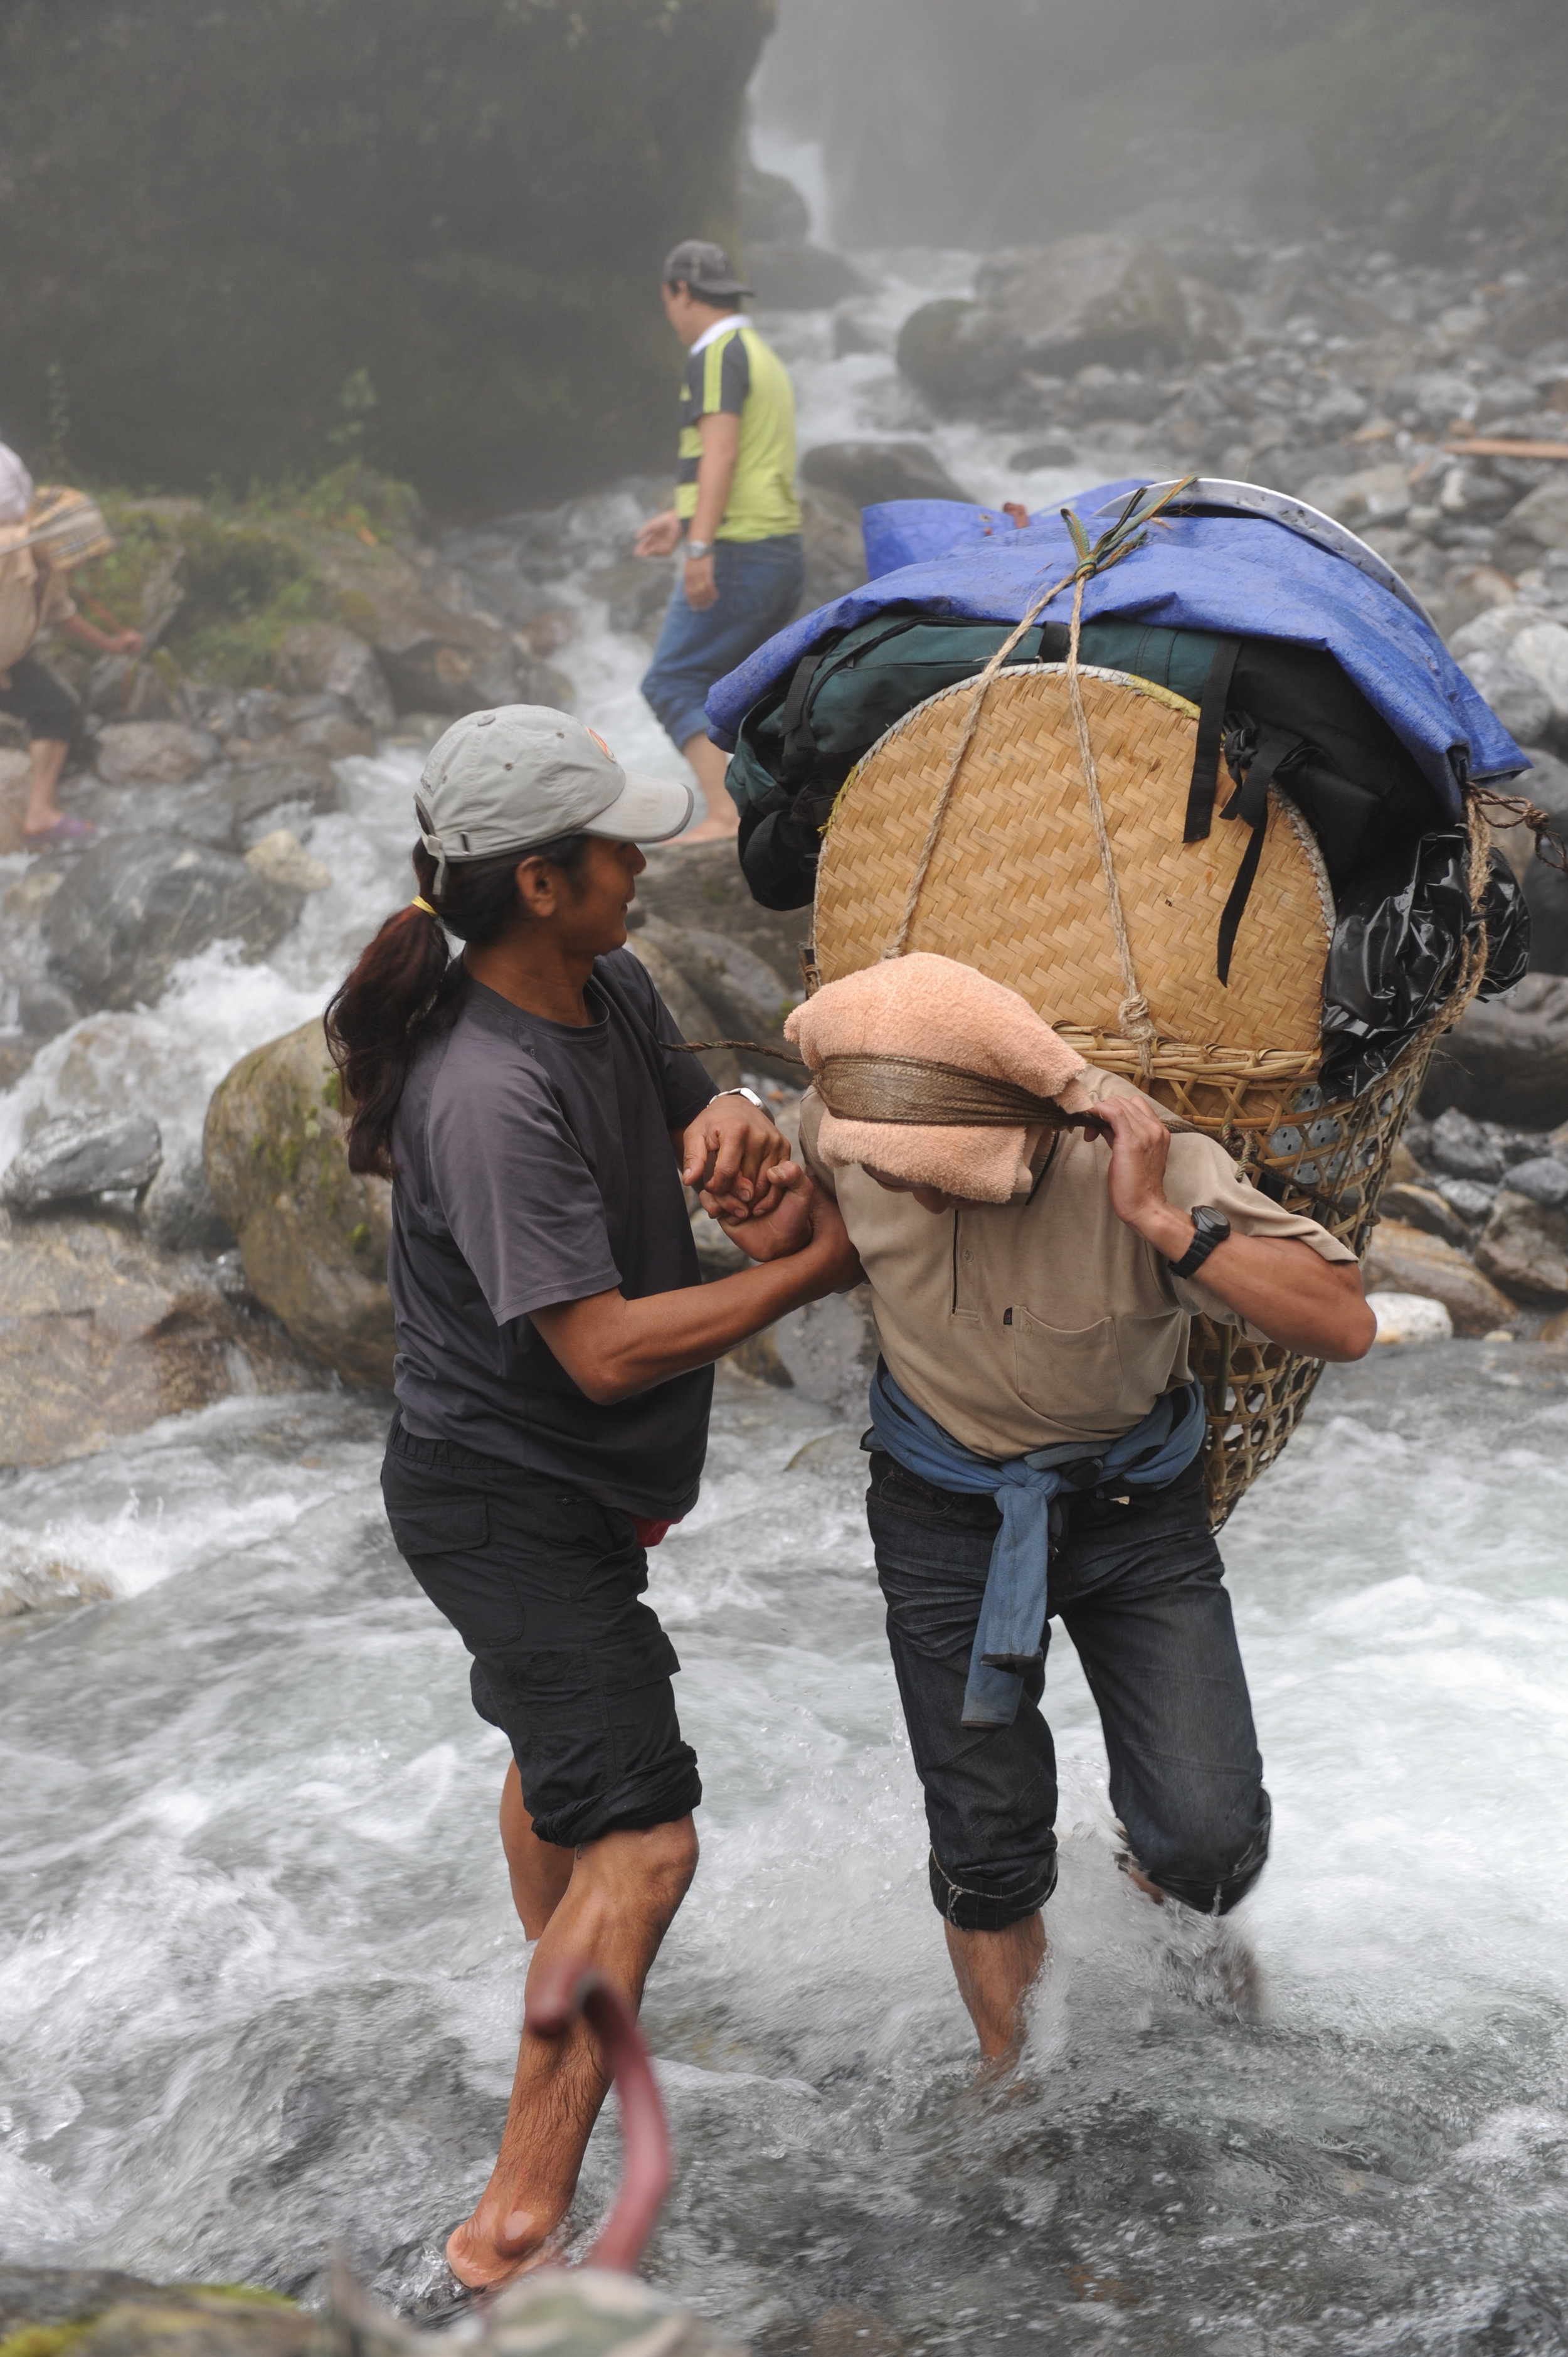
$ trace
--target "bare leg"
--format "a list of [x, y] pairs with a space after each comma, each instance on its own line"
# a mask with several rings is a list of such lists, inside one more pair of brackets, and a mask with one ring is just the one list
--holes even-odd
[[532, 1942], [542, 1935], [571, 1880], [575, 1855], [572, 1849], [542, 1841], [534, 1833], [515, 1760], [509, 1767], [503, 1785], [499, 1814], [500, 1830], [514, 1903], [526, 1937]]
[[[551, 2241], [571, 2205], [587, 2139], [609, 2085], [591, 2031], [580, 2021], [566, 2038], [548, 2040], [524, 2032], [499, 2156], [476, 2211], [448, 2239], [447, 2259], [458, 2279], [474, 2287], [491, 2287], [552, 2256]], [[638, 2008], [646, 1975], [695, 1870], [699, 1848], [690, 1815], [644, 1830], [612, 1832], [575, 1851], [566, 1888], [553, 1905], [535, 1951], [529, 1980], [564, 1956], [595, 1965]], [[542, 1902], [546, 1859], [536, 1860], [520, 1841], [521, 1873], [508, 1846], [521, 1912]], [[539, 1843], [529, 1824], [527, 1838], [540, 1853], [553, 1846]]]
[[28, 795], [23, 825], [24, 834], [42, 834], [61, 818], [54, 798], [70, 747], [64, 740], [37, 737], [31, 743], [31, 769]]
[[946, 1924], [947, 1944], [962, 1999], [976, 2028], [984, 2061], [998, 2063], [1015, 2058], [1024, 2040], [1023, 2002], [1046, 1956], [1046, 1943], [1042, 1916], [1039, 1910], [1001, 1932], [969, 1932]]
[[738, 833], [738, 813], [724, 784], [730, 757], [706, 737], [697, 734], [682, 745], [682, 753], [696, 774], [706, 803], [707, 816], [680, 839], [686, 843], [732, 838]]

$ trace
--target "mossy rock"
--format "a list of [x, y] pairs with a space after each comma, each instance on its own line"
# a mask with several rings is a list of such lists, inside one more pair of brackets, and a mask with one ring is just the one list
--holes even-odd
[[162, 2287], [112, 2269], [79, 2271], [7, 2267], [0, 2275], [0, 2357], [307, 2357], [322, 2343], [321, 2319], [280, 2294], [243, 2285], [178, 2284]]
[[205, 1168], [214, 1199], [236, 1232], [247, 1281], [257, 1299], [279, 1319], [297, 1344], [351, 1383], [390, 1387], [395, 1332], [385, 1272], [391, 1234], [391, 1189], [386, 1180], [352, 1174], [348, 1165], [338, 1077], [328, 1055], [320, 1020], [317, 1019], [245, 1056], [222, 1081], [209, 1104], [203, 1144]]

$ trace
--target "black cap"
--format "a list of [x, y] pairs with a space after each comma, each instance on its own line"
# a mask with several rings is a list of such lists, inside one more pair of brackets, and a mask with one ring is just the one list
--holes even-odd
[[699, 240], [686, 240], [676, 245], [667, 256], [662, 272], [663, 284], [670, 285], [685, 282], [692, 296], [700, 300], [726, 300], [754, 292], [736, 280], [729, 256], [722, 245]]

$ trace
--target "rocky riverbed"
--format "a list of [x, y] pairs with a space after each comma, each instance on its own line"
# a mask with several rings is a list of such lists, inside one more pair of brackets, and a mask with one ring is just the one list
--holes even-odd
[[[432, 535], [413, 500], [350, 468], [323, 494], [241, 513], [183, 500], [111, 502], [124, 550], [114, 592], [153, 642], [143, 662], [73, 663], [91, 719], [64, 802], [99, 829], [87, 850], [27, 858], [18, 849], [23, 750], [0, 742], [0, 1186], [11, 1458], [32, 1464], [230, 1390], [288, 1380], [384, 1381], [389, 1349], [376, 1190], [318, 1184], [335, 1168], [337, 1115], [314, 1029], [325, 991], [395, 895], [406, 792], [424, 748], [453, 713], [511, 697], [575, 705], [642, 762], [670, 762], [634, 685], [669, 592], [669, 568], [630, 557], [632, 530], [664, 486], [638, 477], [587, 499]], [[865, 255], [826, 279], [785, 183], [752, 176], [752, 232], [779, 261], [766, 320], [800, 385], [811, 602], [862, 577], [858, 507], [891, 496], [1017, 498], [1036, 510], [1097, 477], [1200, 470], [1266, 482], [1338, 516], [1397, 565], [1536, 764], [1522, 784], [1553, 815], [1568, 807], [1568, 462], [1538, 454], [1568, 437], [1568, 304], [1548, 263], [1526, 251], [1461, 265], [1408, 265], [1337, 236], [1285, 248], [1104, 233], [988, 257]], [[1537, 929], [1534, 971], [1510, 1002], [1473, 1010], [1441, 1050], [1369, 1265], [1380, 1289], [1443, 1302], [1457, 1332], [1557, 1336], [1568, 1306], [1568, 881], [1532, 860], [1517, 827], [1498, 835], [1526, 881]], [[795, 993], [805, 921], [755, 909], [723, 847], [656, 853], [639, 891], [635, 944], [691, 1036], [774, 1039]], [[755, 1372], [846, 1397], [865, 1361], [865, 1320], [838, 1309], [802, 1319], [816, 1338], [753, 1346]], [[308, 1115], [275, 1078], [291, 1057], [314, 1075]], [[697, 1214], [704, 1267], [732, 1265], [733, 1248]], [[789, 1067], [752, 1060], [788, 1115]]]

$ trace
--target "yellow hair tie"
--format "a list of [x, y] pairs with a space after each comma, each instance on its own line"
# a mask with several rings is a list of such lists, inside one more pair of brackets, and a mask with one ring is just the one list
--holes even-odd
[[438, 912], [428, 900], [421, 896], [414, 896], [410, 905], [435, 918], [439, 921]]

